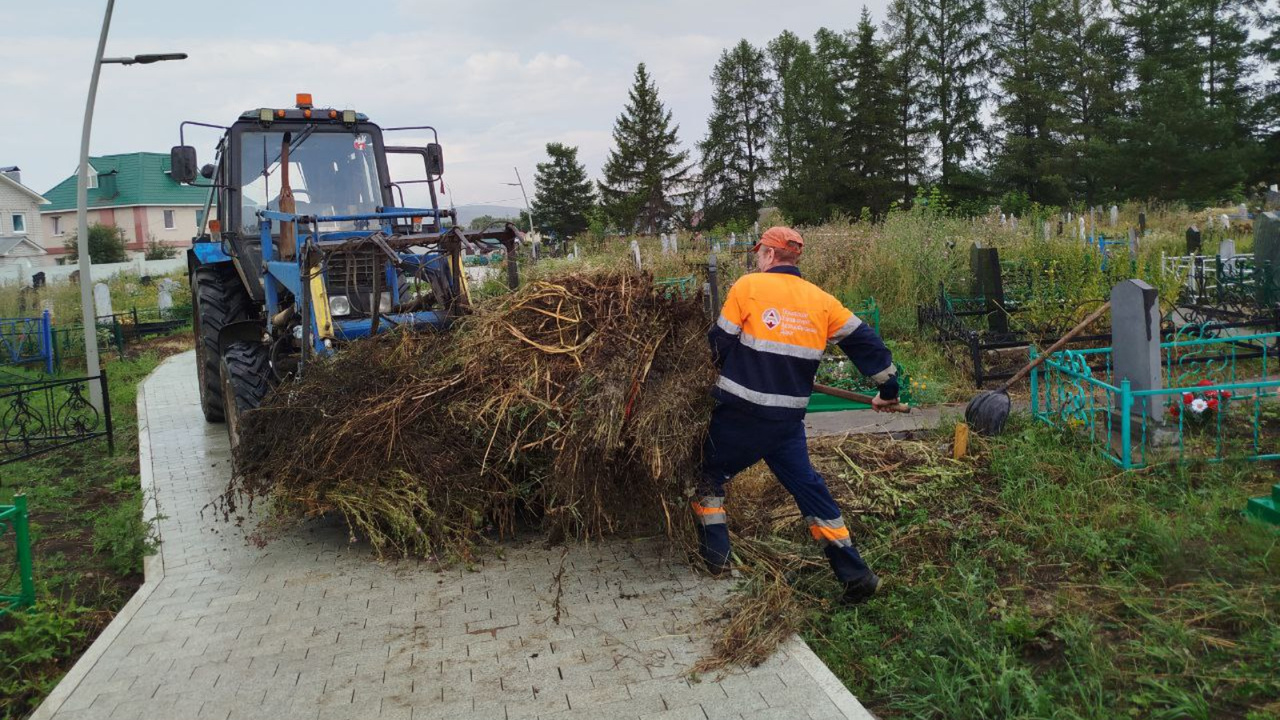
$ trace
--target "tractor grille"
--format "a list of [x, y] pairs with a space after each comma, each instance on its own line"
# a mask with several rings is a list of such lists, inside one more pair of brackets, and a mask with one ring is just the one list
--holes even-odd
[[332, 253], [328, 258], [327, 269], [327, 282], [330, 294], [339, 294], [356, 295], [358, 290], [362, 290], [366, 293], [371, 292], [373, 286], [374, 274], [379, 265], [379, 259], [383, 257], [375, 247], [367, 251], [345, 252]]

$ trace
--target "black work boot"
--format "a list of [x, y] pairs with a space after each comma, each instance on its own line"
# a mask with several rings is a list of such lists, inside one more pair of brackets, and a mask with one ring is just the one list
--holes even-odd
[[844, 583], [844, 590], [840, 600], [841, 605], [850, 606], [862, 604], [874, 596], [877, 592], [881, 584], [880, 578], [873, 573], [869, 571], [867, 576], [858, 581]]

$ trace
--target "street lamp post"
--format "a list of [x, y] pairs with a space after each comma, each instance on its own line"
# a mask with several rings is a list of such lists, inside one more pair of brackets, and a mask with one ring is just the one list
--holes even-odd
[[[94, 62], [88, 94], [82, 134], [77, 185], [77, 248], [85, 350], [86, 376], [90, 377], [100, 374], [99, 357], [97, 342], [97, 323], [92, 284], [87, 215], [87, 194], [89, 142], [94, 108], [101, 66], [105, 63], [126, 65], [149, 64], [160, 61], [185, 59], [188, 55], [181, 53], [136, 55], [132, 57], [103, 58], [114, 4], [114, 0], [108, 0]], [[100, 383], [90, 382], [90, 403], [101, 413], [103, 406]]]
[[517, 179], [517, 183], [504, 183], [509, 186], [516, 186], [520, 187], [526, 206], [526, 210], [529, 217], [529, 232], [533, 234], [534, 226], [533, 217], [531, 207], [524, 187], [518, 171], [518, 167], [514, 167], [515, 172]]

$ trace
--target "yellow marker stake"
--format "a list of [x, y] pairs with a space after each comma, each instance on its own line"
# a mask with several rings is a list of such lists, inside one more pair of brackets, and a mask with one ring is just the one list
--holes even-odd
[[953, 447], [953, 459], [958, 460], [964, 458], [967, 454], [969, 439], [969, 426], [965, 423], [960, 423], [956, 425]]

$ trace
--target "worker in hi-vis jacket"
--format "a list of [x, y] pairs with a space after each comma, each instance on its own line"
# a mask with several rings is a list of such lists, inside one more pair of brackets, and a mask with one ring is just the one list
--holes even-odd
[[897, 372], [890, 353], [876, 332], [829, 294], [803, 278], [796, 265], [805, 244], [800, 234], [790, 228], [773, 227], [765, 232], [753, 249], [759, 271], [742, 277], [732, 286], [717, 322], [708, 334], [713, 358], [721, 372], [712, 393], [718, 403], [712, 413], [699, 489], [692, 503], [698, 526], [701, 553], [713, 575], [730, 569], [730, 548], [724, 503], [724, 485], [737, 474], [763, 459], [782, 485], [793, 495], [814, 539], [824, 545], [824, 551], [844, 589], [842, 601], [859, 604], [874, 595], [881, 583], [856, 550], [840, 511], [824, 481], [810, 463], [803, 420], [821, 358], [829, 342], [840, 346], [860, 372], [879, 386], [872, 408], [883, 412], [898, 402]]

